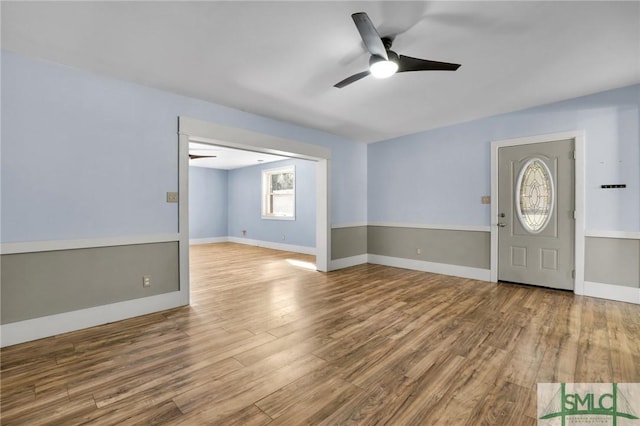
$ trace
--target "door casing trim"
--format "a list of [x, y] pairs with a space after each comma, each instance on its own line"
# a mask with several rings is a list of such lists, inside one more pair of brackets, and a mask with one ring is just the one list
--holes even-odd
[[584, 295], [584, 263], [585, 241], [585, 195], [584, 154], [585, 134], [584, 130], [572, 131], [493, 141], [491, 143], [491, 263], [490, 274], [492, 282], [498, 282], [498, 230], [497, 226], [498, 218], [498, 148], [513, 146], [557, 141], [570, 139], [574, 139], [575, 160], [574, 175], [574, 190], [576, 218], [574, 224], [575, 228], [574, 237], [574, 263], [575, 267], [574, 294]]

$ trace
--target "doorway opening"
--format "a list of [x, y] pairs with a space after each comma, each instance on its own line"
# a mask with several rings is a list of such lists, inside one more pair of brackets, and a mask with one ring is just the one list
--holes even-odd
[[180, 294], [185, 305], [189, 303], [189, 146], [190, 142], [274, 155], [296, 159], [310, 160], [316, 163], [315, 172], [316, 176], [315, 241], [316, 270], [325, 272], [329, 271], [330, 249], [329, 172], [330, 150], [323, 147], [254, 132], [242, 129], [223, 126], [187, 117], [179, 117], [179, 190], [180, 196], [178, 210], [180, 273]]

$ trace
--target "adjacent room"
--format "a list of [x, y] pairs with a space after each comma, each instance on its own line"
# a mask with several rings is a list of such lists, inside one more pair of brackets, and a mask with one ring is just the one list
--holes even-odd
[[232, 242], [315, 255], [316, 205], [316, 163], [312, 161], [213, 145], [189, 143], [189, 241], [191, 245], [213, 243]]
[[582, 424], [604, 415], [614, 423], [640, 418], [640, 1], [386, 1], [285, 2], [162, 1], [1, 1], [0, 278], [0, 423], [8, 425], [65, 424], [254, 424], [523, 425]]

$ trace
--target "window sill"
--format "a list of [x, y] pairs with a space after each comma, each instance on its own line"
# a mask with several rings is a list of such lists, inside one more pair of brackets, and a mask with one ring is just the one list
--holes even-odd
[[262, 219], [267, 220], [278, 220], [291, 221], [295, 221], [295, 217], [276, 216], [261, 216]]

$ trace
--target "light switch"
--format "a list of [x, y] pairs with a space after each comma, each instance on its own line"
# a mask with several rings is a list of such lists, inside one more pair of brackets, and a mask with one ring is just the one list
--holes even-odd
[[166, 199], [167, 203], [178, 203], [178, 192], [167, 192], [166, 195]]

